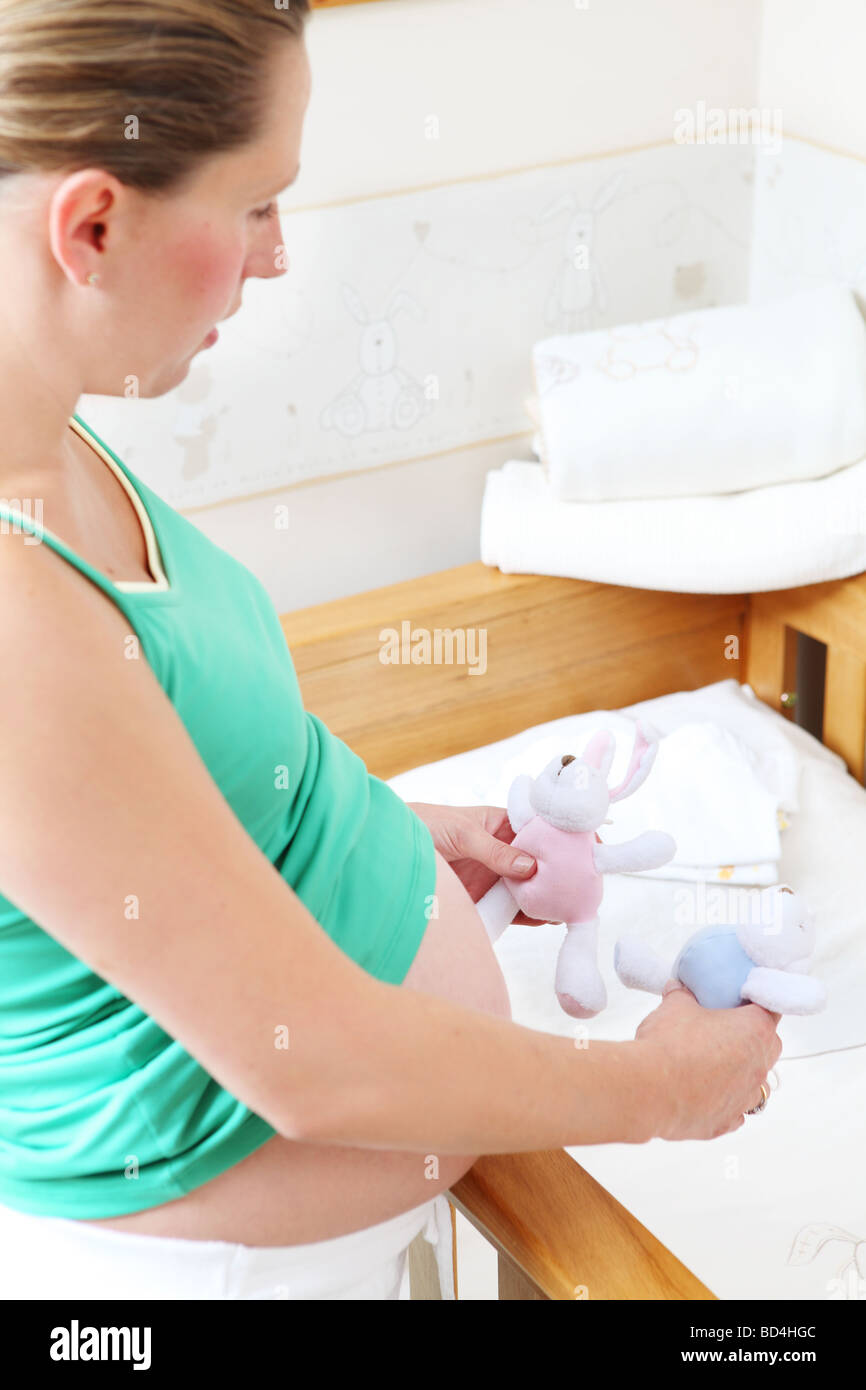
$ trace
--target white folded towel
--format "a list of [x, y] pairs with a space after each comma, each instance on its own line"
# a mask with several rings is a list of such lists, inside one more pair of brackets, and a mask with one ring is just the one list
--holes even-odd
[[768, 487], [722, 496], [582, 503], [555, 500], [541, 464], [515, 460], [487, 473], [482, 505], [480, 545], [482, 561], [507, 573], [549, 574], [648, 589], [698, 593], [737, 593], [773, 590], [843, 578], [866, 569], [866, 459], [822, 479]]
[[677, 847], [675, 857], [662, 868], [644, 871], [644, 876], [732, 883], [772, 883], [777, 881], [781, 850], [780, 829], [785, 825], [778, 790], [766, 776], [765, 770], [739, 736], [712, 721], [687, 722], [661, 738], [651, 777], [632, 796], [610, 807], [611, 826], [601, 834], [607, 843], [619, 843], [633, 838], [649, 827], [664, 829], [673, 836]]
[[533, 409], [552, 492], [558, 500], [593, 501], [720, 494], [777, 483], [822, 477], [866, 456], [866, 325], [850, 288], [834, 283], [768, 303], [715, 307], [648, 322], [542, 340], [531, 351], [536, 393]]

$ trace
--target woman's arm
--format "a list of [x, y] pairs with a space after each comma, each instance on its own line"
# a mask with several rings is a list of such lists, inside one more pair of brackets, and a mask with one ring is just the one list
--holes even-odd
[[[440, 1154], [515, 1151], [610, 1140], [641, 1141], [670, 1129], [678, 1121], [679, 1091], [663, 1084], [674, 1063], [656, 1042], [596, 1043], [580, 1050], [567, 1038], [549, 1036], [425, 995], [378, 982], [342, 953], [239, 824], [146, 661], [125, 659], [129, 628], [120, 610], [47, 548], [34, 550], [7, 536], [0, 545], [0, 649], [4, 655], [0, 689], [0, 890], [73, 953], [147, 1012], [224, 1086], [288, 1138]], [[747, 1103], [756, 1104], [769, 1041], [748, 1072]], [[760, 1034], [728, 1031], [736, 1063]], [[694, 1113], [709, 1124], [714, 1105], [704, 1096]], [[726, 1096], [735, 1069], [727, 1047]], [[703, 1045], [719, 1050], [719, 1031]]]

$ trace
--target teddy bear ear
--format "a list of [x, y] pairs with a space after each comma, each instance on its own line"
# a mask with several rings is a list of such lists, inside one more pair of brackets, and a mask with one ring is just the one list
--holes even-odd
[[615, 741], [613, 735], [607, 730], [601, 730], [592, 736], [582, 756], [585, 762], [600, 772], [601, 776], [606, 780], [613, 760], [615, 748]]

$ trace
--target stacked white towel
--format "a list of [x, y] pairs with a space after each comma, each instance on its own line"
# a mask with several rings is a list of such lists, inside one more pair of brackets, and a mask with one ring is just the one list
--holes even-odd
[[831, 284], [766, 303], [716, 307], [647, 322], [546, 339], [536, 344], [532, 352], [539, 445], [554, 499], [580, 502], [708, 495], [821, 477], [866, 457], [866, 325], [850, 288]]
[[767, 304], [711, 309], [666, 320], [544, 340], [532, 350], [538, 395], [527, 401], [539, 463], [513, 459], [487, 474], [481, 520], [481, 560], [507, 573], [548, 574], [672, 592], [733, 593], [780, 589], [846, 577], [866, 569], [866, 324], [850, 289], [831, 284]]
[[559, 502], [553, 497], [542, 464], [514, 460], [488, 472], [482, 506], [480, 548], [482, 561], [507, 573], [549, 574], [646, 589], [696, 593], [739, 593], [777, 590], [846, 577], [866, 570], [866, 463], [866, 459], [825, 478], [719, 496], [590, 503]]

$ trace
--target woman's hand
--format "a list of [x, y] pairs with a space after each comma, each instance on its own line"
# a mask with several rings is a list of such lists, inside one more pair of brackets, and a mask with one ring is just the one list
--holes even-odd
[[704, 1009], [687, 989], [671, 980], [660, 1005], [641, 1022], [634, 1037], [648, 1065], [645, 1071], [646, 1092], [657, 1118], [651, 1137], [670, 1139], [711, 1139], [736, 1130], [744, 1123], [745, 1113], [759, 1104], [762, 1098], [761, 1087], [783, 1050], [776, 1029], [781, 1016], [751, 1003], [728, 1009]]
[[[424, 803], [407, 803], [429, 828], [436, 848], [464, 885], [476, 904], [501, 876], [530, 879], [538, 867], [534, 857], [510, 848], [514, 833], [505, 808], [493, 806], [462, 807]], [[539, 921], [519, 912], [512, 921], [536, 926]]]

